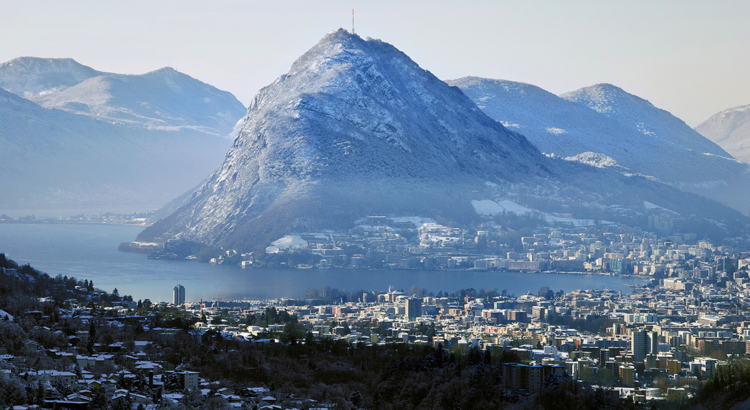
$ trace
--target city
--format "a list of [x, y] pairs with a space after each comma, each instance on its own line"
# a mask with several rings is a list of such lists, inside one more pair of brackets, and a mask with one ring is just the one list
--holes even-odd
[[[648, 278], [647, 282], [626, 293], [603, 289], [579, 290], [566, 293], [542, 286], [536, 294], [514, 295], [506, 291], [465, 289], [450, 293], [417, 288], [346, 292], [325, 286], [305, 291], [304, 299], [189, 301], [190, 288], [174, 286], [172, 303], [153, 303], [95, 289], [88, 281], [69, 286], [73, 278], [54, 278], [53, 292], [67, 290], [70, 297], [55, 303], [54, 318], [39, 311], [19, 313], [42, 326], [33, 326], [22, 348], [5, 348], [2, 355], [9, 377], [35, 377], [57, 386], [57, 394], [45, 395], [47, 401], [77, 401], [84, 407], [94, 400], [91, 385], [124, 387], [119, 378], [147, 374], [150, 388], [161, 392], [159, 398], [127, 396], [147, 406], [164, 397], [179, 403], [192, 388], [207, 399], [220, 394], [228, 404], [276, 405], [276, 400], [293, 409], [290, 399], [260, 383], [240, 396], [210, 387], [221, 381], [165, 359], [157, 341], [185, 332], [192, 338], [218, 337], [240, 343], [291, 346], [295, 344], [340, 343], [350, 346], [405, 346], [412, 349], [433, 348], [461, 356], [475, 354], [498, 362], [504, 390], [539, 393], [549, 377], [562, 376], [609, 393], [612, 398], [643, 402], [685, 403], [695, 395], [703, 382], [747, 355], [750, 332], [750, 291], [747, 273], [750, 255], [694, 239], [694, 235], [674, 235], [661, 239], [650, 233], [626, 231], [615, 225], [570, 228], [548, 228], [547, 232], [520, 237], [518, 251], [508, 248], [508, 258], [434, 257], [430, 245], [420, 249], [426, 256], [411, 256], [396, 263], [388, 255], [384, 260], [396, 267], [408, 267], [409, 261], [434, 259], [436, 269], [466, 268], [533, 272], [543, 269], [565, 269]], [[449, 229], [427, 221], [417, 232], [421, 243], [438, 243], [442, 253], [448, 245], [458, 252], [479, 247], [500, 248], [492, 232], [482, 231], [468, 238], [464, 229]], [[369, 218], [369, 253], [398, 249], [414, 251], [386, 218]], [[363, 256], [348, 256], [329, 242], [340, 244], [350, 238], [318, 235], [321, 258], [317, 265], [355, 264], [363, 268], [368, 262]], [[3, 283], [18, 287], [39, 283], [30, 267], [2, 267]], [[28, 365], [29, 348], [52, 358], [45, 369]], [[278, 245], [269, 253], [290, 255], [299, 250], [291, 246], [282, 251]], [[53, 298], [43, 297], [38, 300], [48, 311]], [[93, 342], [92, 330], [109, 335]], [[127, 394], [116, 388], [108, 401]], [[138, 329], [128, 337], [123, 329]], [[309, 244], [313, 236], [299, 236]], [[72, 320], [77, 324], [75, 332], [69, 327]]]

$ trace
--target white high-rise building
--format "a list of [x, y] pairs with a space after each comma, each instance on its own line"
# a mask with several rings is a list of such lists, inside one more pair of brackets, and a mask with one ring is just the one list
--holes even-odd
[[177, 306], [184, 304], [185, 300], [185, 288], [181, 285], [179, 284], [173, 288], [173, 303], [176, 307]]
[[658, 336], [659, 338], [658, 332], [651, 332], [649, 333], [648, 334], [649, 342], [649, 346], [648, 353], [656, 355], [659, 351], [659, 345]]

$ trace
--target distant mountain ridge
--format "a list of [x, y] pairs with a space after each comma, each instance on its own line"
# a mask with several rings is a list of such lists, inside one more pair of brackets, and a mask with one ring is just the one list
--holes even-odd
[[644, 100], [610, 84], [600, 84], [557, 96], [533, 85], [509, 81], [467, 77], [447, 82], [460, 88], [488, 115], [526, 136], [544, 153], [580, 161], [598, 157], [597, 166], [620, 166], [622, 172], [651, 176], [676, 187], [724, 202], [740, 210], [747, 211], [746, 203], [750, 198], [750, 180], [747, 166], [734, 159], [719, 146], [700, 135], [676, 117]]
[[712, 116], [702, 123], [695, 127], [695, 130], [707, 138], [711, 140], [733, 155], [737, 159], [746, 163], [750, 163], [750, 105], [743, 105], [724, 110]]
[[0, 87], [19, 96], [26, 97], [53, 92], [59, 88], [73, 86], [89, 78], [105, 74], [90, 67], [81, 64], [70, 58], [52, 58], [20, 57], [0, 64]]
[[46, 108], [54, 108], [125, 125], [154, 129], [175, 130], [189, 128], [212, 135], [227, 137], [238, 120], [245, 114], [245, 107], [230, 93], [218, 89], [168, 67], [140, 75], [127, 75], [101, 72], [80, 64], [71, 59], [49, 59], [29, 57], [22, 57], [0, 64], [0, 87], [36, 102]]
[[[608, 203], [624, 203], [643, 209], [643, 199], [688, 214], [713, 212], [718, 219], [739, 215], [714, 203], [641, 178], [577, 163], [547, 158], [521, 134], [511, 130], [486, 115], [463, 92], [437, 79], [392, 45], [339, 30], [328, 34], [294, 63], [288, 72], [260, 91], [250, 105], [242, 129], [222, 164], [174, 213], [139, 233], [137, 241], [185, 240], [219, 248], [262, 252], [269, 243], [291, 232], [348, 227], [354, 219], [366, 215], [409, 215], [436, 216], [465, 223], [478, 216], [470, 200], [483, 200], [498, 183], [513, 190], [524, 184], [546, 190], [539, 199], [540, 207], [549, 203], [546, 193], [570, 192], [571, 197], [559, 201], [587, 207], [589, 194]], [[565, 101], [585, 112], [596, 113], [584, 106]], [[586, 200], [581, 198], [583, 190], [588, 190]]]
[[156, 208], [197, 185], [222, 159], [231, 143], [228, 137], [236, 123], [244, 116], [245, 108], [232, 95], [168, 68], [137, 76], [103, 73], [69, 59], [45, 59], [25, 57], [0, 64], [0, 88], [11, 89], [14, 93], [0, 89], [0, 144], [5, 155], [0, 163], [0, 207], [17, 209], [128, 206]]
[[120, 126], [59, 110], [50, 110], [4, 90], [0, 90], [0, 144], [3, 148], [3, 159], [0, 163], [0, 209], [15, 209], [135, 206], [153, 209], [196, 185], [224, 156], [227, 139], [213, 137], [191, 130], [180, 131], [148, 130]]
[[682, 148], [724, 157], [731, 158], [729, 154], [713, 142], [705, 138], [696, 132], [683, 121], [664, 110], [658, 108], [646, 100], [626, 92], [620, 88], [609, 84], [598, 84], [559, 95], [564, 99], [582, 104], [596, 111], [629, 127], [634, 131], [661, 139]]

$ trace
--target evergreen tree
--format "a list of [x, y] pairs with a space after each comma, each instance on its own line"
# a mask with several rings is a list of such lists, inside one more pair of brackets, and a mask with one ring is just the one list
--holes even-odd
[[109, 408], [109, 404], [104, 388], [99, 388], [94, 391], [94, 394], [89, 408], [93, 410], [106, 410]]

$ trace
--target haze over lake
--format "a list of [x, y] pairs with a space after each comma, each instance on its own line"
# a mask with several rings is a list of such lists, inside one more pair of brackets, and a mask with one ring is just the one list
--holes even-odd
[[52, 276], [63, 275], [92, 280], [97, 287], [111, 292], [116, 287], [120, 294], [131, 294], [135, 300], [148, 298], [154, 301], [171, 301], [172, 288], [179, 283], [186, 287], [186, 300], [210, 300], [215, 297], [253, 299], [280, 298], [301, 298], [308, 287], [318, 288], [324, 285], [340, 289], [386, 290], [390, 286], [407, 290], [413, 285], [435, 292], [442, 290], [452, 292], [464, 288], [507, 290], [518, 295], [528, 292], [536, 293], [541, 286], [547, 286], [556, 291], [581, 289], [606, 288], [629, 292], [631, 283], [643, 283], [642, 279], [626, 277], [560, 274], [532, 274], [470, 271], [366, 270], [338, 269], [321, 270], [269, 269], [265, 268], [243, 269], [238, 266], [213, 265], [185, 260], [152, 260], [143, 255], [116, 251], [118, 244], [133, 238], [142, 228], [129, 226], [66, 224], [0, 224], [0, 251], [20, 264], [28, 263]]

